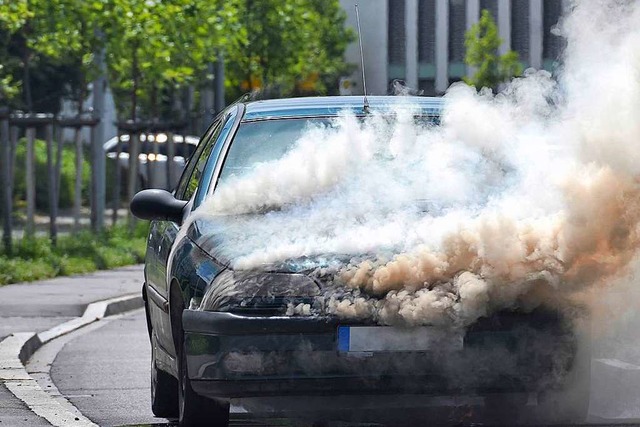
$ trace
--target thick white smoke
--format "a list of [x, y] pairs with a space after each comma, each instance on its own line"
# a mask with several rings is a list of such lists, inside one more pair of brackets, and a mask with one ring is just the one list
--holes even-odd
[[326, 296], [325, 311], [350, 318], [369, 317], [386, 324], [467, 324], [495, 310], [511, 307], [531, 308], [541, 304], [555, 304], [620, 275], [639, 250], [640, 193], [640, 6], [635, 2], [607, 0], [580, 0], [558, 26], [568, 45], [558, 80], [546, 72], [529, 70], [498, 95], [457, 84], [447, 91], [441, 127], [416, 124], [412, 105], [398, 107], [393, 118], [375, 113], [361, 121], [345, 112], [332, 127], [314, 127], [281, 159], [257, 165], [250, 173], [224, 181], [211, 199], [199, 209], [199, 216], [213, 216], [225, 234], [218, 249], [240, 269], [249, 269], [302, 257], [325, 260], [336, 254], [349, 261], [330, 264], [334, 285], [345, 289]]

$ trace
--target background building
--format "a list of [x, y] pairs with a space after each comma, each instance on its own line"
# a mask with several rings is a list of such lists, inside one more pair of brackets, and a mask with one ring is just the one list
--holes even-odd
[[[562, 13], [564, 0], [340, 0], [348, 16], [347, 24], [355, 29], [356, 23], [354, 4], [359, 3], [360, 14], [367, 78], [367, 90], [369, 94], [388, 94], [390, 82], [396, 79], [403, 79], [409, 87], [422, 89], [425, 95], [435, 95], [443, 93], [450, 84], [471, 73], [464, 63], [465, 50], [464, 41], [465, 33], [479, 18], [481, 9], [489, 9], [498, 25], [500, 36], [503, 40], [501, 54], [510, 49], [517, 51], [525, 68], [530, 67], [551, 70], [561, 51], [563, 40], [552, 32]], [[356, 40], [346, 51], [347, 61], [358, 65], [358, 70], [352, 77], [354, 95], [362, 92], [359, 50]]]

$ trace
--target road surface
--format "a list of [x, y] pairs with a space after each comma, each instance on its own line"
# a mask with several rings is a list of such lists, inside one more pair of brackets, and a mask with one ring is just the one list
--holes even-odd
[[[148, 425], [175, 425], [169, 420], [155, 418], [149, 408], [149, 364], [150, 352], [142, 309], [127, 314], [104, 320], [86, 329], [60, 339], [65, 341], [56, 357], [51, 370], [51, 376], [58, 390], [86, 416], [101, 426]], [[634, 423], [640, 408], [640, 367], [614, 359], [600, 358], [593, 362], [594, 389], [592, 389], [591, 417], [594, 422], [603, 422], [603, 415], [623, 423]], [[235, 413], [232, 417], [232, 425], [281, 425], [282, 420], [251, 419], [249, 414]]]

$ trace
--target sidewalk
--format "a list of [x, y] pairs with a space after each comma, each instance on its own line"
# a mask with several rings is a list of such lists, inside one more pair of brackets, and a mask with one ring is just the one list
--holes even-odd
[[[62, 277], [38, 282], [8, 285], [0, 288], [0, 341], [11, 334], [18, 332], [42, 332], [67, 321], [82, 315], [87, 305], [94, 302], [128, 294], [141, 293], [143, 278], [143, 265], [136, 265], [108, 271], [100, 271], [83, 276]], [[36, 415], [21, 401], [14, 396], [4, 385], [0, 383], [0, 426], [45, 426], [50, 424]]]

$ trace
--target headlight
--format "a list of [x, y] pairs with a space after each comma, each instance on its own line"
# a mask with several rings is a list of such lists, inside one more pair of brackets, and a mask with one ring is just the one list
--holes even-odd
[[218, 275], [207, 289], [199, 307], [202, 311], [224, 311], [241, 312], [255, 314], [284, 314], [289, 304], [311, 304], [315, 296], [319, 295], [320, 289], [314, 280], [302, 274], [272, 273], [238, 272], [227, 270]]

